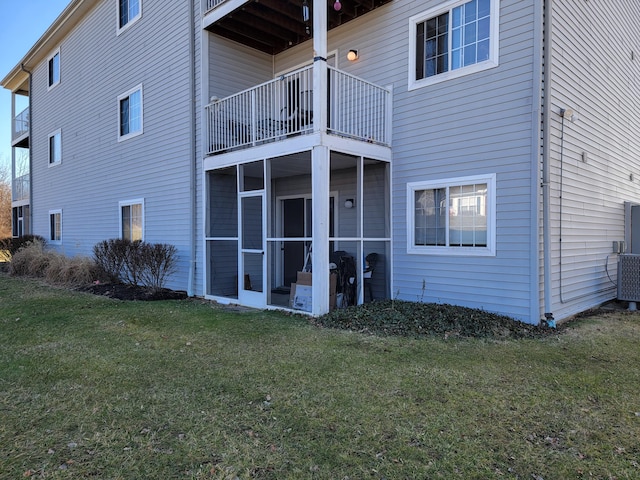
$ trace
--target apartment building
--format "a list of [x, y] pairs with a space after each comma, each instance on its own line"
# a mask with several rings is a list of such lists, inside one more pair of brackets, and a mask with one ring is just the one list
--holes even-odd
[[[94, 243], [114, 236], [177, 245], [180, 269], [169, 285], [216, 301], [266, 308], [294, 309], [292, 290], [306, 293], [303, 310], [319, 315], [340, 304], [390, 298], [458, 304], [506, 314], [523, 321], [559, 320], [616, 297], [616, 263], [620, 253], [640, 253], [632, 237], [631, 213], [640, 200], [640, 63], [640, 5], [630, 0], [608, 2], [512, 0], [295, 0], [186, 0], [178, 2], [139, 0], [74, 0], [1, 84], [14, 93], [14, 235], [29, 232], [45, 236], [53, 247], [69, 255], [90, 254]], [[298, 272], [310, 272], [300, 289]], [[16, 108], [26, 97], [28, 109]]]

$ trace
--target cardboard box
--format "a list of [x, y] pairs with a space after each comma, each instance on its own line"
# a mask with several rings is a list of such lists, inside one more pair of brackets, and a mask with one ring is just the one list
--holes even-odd
[[[304, 311], [311, 312], [312, 303], [312, 294], [311, 290], [312, 282], [312, 272], [297, 272], [297, 282], [291, 284], [291, 289], [289, 303], [291, 308]], [[337, 275], [336, 273], [331, 273], [329, 277], [329, 309], [333, 311], [336, 307], [336, 297]]]

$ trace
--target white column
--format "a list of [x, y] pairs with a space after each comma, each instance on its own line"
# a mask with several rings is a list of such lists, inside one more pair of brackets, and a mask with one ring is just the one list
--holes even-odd
[[[328, 147], [321, 145], [316, 145], [312, 150], [312, 211], [313, 221], [312, 232], [313, 240], [312, 261], [313, 275], [312, 288], [313, 302], [312, 313], [317, 316], [328, 312], [329, 308], [329, 187], [330, 153]], [[313, 75], [313, 114], [314, 130], [322, 134], [326, 133], [327, 123], [327, 12], [328, 6], [326, 0], [313, 0], [313, 42], [314, 52]]]
[[312, 287], [313, 304], [312, 313], [317, 316], [328, 312], [329, 308], [329, 178], [330, 152], [327, 146], [319, 145], [312, 148], [312, 216], [313, 220], [312, 231], [313, 240], [312, 255], [312, 270], [313, 274]]

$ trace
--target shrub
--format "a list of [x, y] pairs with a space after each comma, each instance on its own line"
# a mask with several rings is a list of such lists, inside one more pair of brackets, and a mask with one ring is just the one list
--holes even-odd
[[46, 245], [46, 240], [42, 237], [38, 235], [32, 235], [31, 234], [18, 237], [9, 237], [0, 239], [0, 251], [8, 251], [9, 256], [13, 256], [17, 251], [24, 247], [29, 245], [35, 241], [40, 242], [43, 246]]
[[38, 240], [34, 240], [26, 243], [13, 254], [10, 265], [9, 272], [11, 275], [34, 276], [43, 276], [46, 269], [51, 260], [53, 252], [45, 252], [44, 243]]
[[110, 281], [117, 282], [121, 281], [126, 257], [126, 253], [130, 243], [129, 241], [120, 239], [111, 239], [100, 242], [93, 247], [94, 260], [99, 267], [105, 272]]
[[59, 254], [52, 257], [50, 262], [45, 272], [45, 277], [48, 282], [56, 284], [74, 287], [86, 285], [101, 277], [101, 273], [99, 268], [92, 259], [85, 257], [78, 257], [68, 258]]
[[13, 256], [9, 268], [9, 274], [16, 276], [29, 276], [45, 278], [49, 283], [75, 287], [87, 284], [103, 276], [100, 269], [92, 259], [84, 257], [69, 258], [59, 253], [46, 249], [44, 243], [36, 239], [22, 246]]
[[96, 264], [105, 271], [112, 280], [135, 286], [143, 285], [154, 291], [162, 289], [168, 277], [176, 271], [177, 250], [174, 246], [166, 244], [153, 244], [140, 241], [131, 241], [119, 239], [109, 239], [95, 245], [93, 251]]
[[154, 291], [158, 291], [162, 289], [168, 277], [177, 270], [176, 259], [177, 261], [177, 250], [175, 246], [166, 244], [143, 244], [143, 248], [140, 249], [141, 262], [144, 267], [140, 272], [140, 276], [142, 283]]

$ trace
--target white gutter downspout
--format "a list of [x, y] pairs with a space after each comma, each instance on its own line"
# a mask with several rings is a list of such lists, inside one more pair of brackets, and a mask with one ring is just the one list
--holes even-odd
[[554, 327], [555, 323], [552, 311], [551, 282], [551, 243], [550, 220], [550, 156], [551, 152], [550, 139], [550, 123], [551, 90], [550, 86], [551, 78], [551, 30], [552, 0], [544, 0], [544, 45], [543, 60], [544, 64], [543, 107], [543, 146], [542, 173], [543, 227], [543, 276], [545, 320], [549, 326]]
[[195, 28], [193, 15], [195, 10], [195, 0], [191, 0], [188, 4], [190, 11], [187, 17], [189, 23], [190, 41], [189, 46], [190, 50], [190, 83], [191, 97], [190, 114], [191, 118], [190, 137], [190, 147], [191, 151], [190, 166], [190, 182], [191, 210], [189, 215], [190, 247], [189, 273], [188, 278], [187, 293], [190, 297], [194, 296], [194, 287], [196, 271], [196, 240], [197, 238], [195, 217], [197, 209], [196, 173], [196, 163], [197, 155], [195, 138], [196, 130], [196, 105], [195, 90], [196, 86], [195, 75]]

